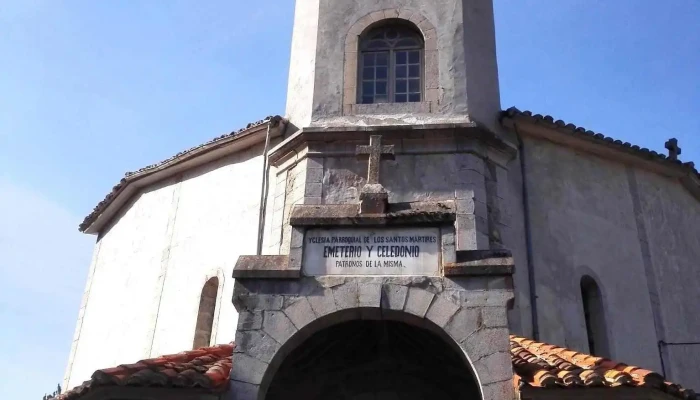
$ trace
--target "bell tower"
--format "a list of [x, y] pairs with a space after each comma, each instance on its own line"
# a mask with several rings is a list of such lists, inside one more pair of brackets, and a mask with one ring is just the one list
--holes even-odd
[[292, 123], [299, 129], [311, 126], [322, 127], [434, 124], [451, 123], [473, 123], [492, 131], [498, 131], [497, 118], [500, 109], [499, 88], [492, 0], [361, 0], [353, 1], [331, 0], [305, 0], [296, 2], [286, 113]]

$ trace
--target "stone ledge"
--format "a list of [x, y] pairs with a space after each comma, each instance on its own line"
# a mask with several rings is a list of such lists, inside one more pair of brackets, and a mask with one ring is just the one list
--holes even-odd
[[515, 265], [510, 250], [500, 249], [498, 250], [478, 250], [456, 251], [456, 262], [452, 263], [446, 263], [444, 267], [444, 276], [511, 276], [514, 272]]
[[238, 279], [282, 279], [297, 278], [301, 277], [301, 270], [296, 268], [289, 268], [289, 257], [286, 255], [263, 255], [259, 256], [240, 256], [237, 261], [233, 271], [233, 278]]
[[294, 205], [290, 217], [290, 226], [374, 226], [397, 225], [431, 225], [454, 222], [456, 218], [456, 209], [453, 201], [447, 201], [400, 203], [389, 204], [388, 212], [379, 214], [359, 214], [360, 208], [359, 204], [335, 205]]

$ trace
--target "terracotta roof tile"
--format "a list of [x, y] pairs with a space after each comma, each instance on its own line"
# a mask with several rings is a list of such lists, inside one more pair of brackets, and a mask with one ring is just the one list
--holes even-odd
[[[588, 387], [636, 387], [653, 388], [684, 400], [695, 400], [700, 399], [694, 391], [664, 380], [662, 376], [652, 371], [525, 338], [510, 335], [511, 357], [514, 372], [513, 381], [517, 390], [525, 387], [582, 389]], [[217, 393], [226, 390], [232, 365], [232, 357], [235, 344], [229, 344], [189, 351], [173, 355], [168, 355], [96, 371], [90, 380], [60, 396], [57, 400], [75, 400], [97, 387], [113, 386], [195, 388], [203, 388]]]
[[595, 133], [589, 130], [561, 120], [555, 120], [552, 116], [546, 115], [534, 114], [530, 111], [522, 111], [514, 107], [512, 107], [502, 112], [502, 117], [514, 118], [517, 117], [525, 118], [534, 122], [546, 125], [563, 133], [588, 137], [601, 142], [605, 142], [610, 145], [615, 146], [621, 149], [631, 151], [641, 157], [661, 162], [673, 164], [685, 168], [691, 173], [700, 178], [700, 172], [696, 170], [694, 162], [683, 162], [679, 160], [672, 160], [664, 154], [626, 142], [609, 137], [599, 133]]
[[126, 364], [111, 368], [97, 370], [88, 381], [59, 396], [57, 400], [74, 400], [86, 394], [94, 388], [111, 386], [200, 388], [214, 392], [223, 392], [227, 387], [232, 364], [232, 355], [235, 345], [231, 343], [174, 354], [151, 359], [143, 360], [133, 364]]
[[543, 343], [511, 334], [510, 338], [511, 350], [511, 356], [514, 372], [514, 386], [519, 389], [527, 386], [545, 388], [616, 387], [620, 386], [653, 388], [685, 400], [696, 400], [696, 395], [694, 391], [683, 388], [679, 385], [665, 381], [661, 375], [652, 371], [602, 358], [578, 352], [565, 348]]
[[246, 127], [220, 136], [201, 144], [184, 151], [179, 152], [173, 156], [154, 164], [142, 168], [135, 171], [126, 172], [124, 177], [120, 180], [105, 197], [105, 198], [96, 205], [91, 213], [85, 217], [83, 221], [79, 226], [79, 230], [83, 232], [95, 221], [100, 214], [112, 201], [116, 196], [134, 176], [154, 170], [166, 164], [170, 163], [186, 156], [204, 147], [223, 142], [236, 136], [252, 128], [269, 123], [275, 126], [282, 120], [282, 116], [269, 116], [264, 119], [247, 124]]

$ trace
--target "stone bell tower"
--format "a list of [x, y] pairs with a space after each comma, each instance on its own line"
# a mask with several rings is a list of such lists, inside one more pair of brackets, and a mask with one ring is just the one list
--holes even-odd
[[[497, 131], [497, 116], [500, 108], [493, 7], [492, 0], [360, 0], [352, 1], [330, 0], [306, 0], [296, 2], [286, 113], [295, 127], [354, 125], [400, 125], [472, 122]], [[391, 45], [380, 49], [367, 43], [375, 28], [396, 22], [415, 30], [422, 43], [417, 48], [421, 57], [413, 60], [420, 87], [413, 88], [420, 96], [399, 102], [394, 94], [402, 92], [403, 61], [392, 56], [395, 50]], [[391, 52], [386, 63], [389, 71], [372, 70], [373, 60], [363, 58], [363, 53]], [[385, 93], [389, 96], [369, 103], [362, 92], [384, 77], [388, 88], [374, 86], [372, 95]]]
[[508, 236], [508, 213], [499, 211], [508, 191], [506, 168], [516, 151], [497, 128], [499, 101], [491, 0], [297, 0], [286, 116], [297, 129], [269, 150], [270, 191], [264, 254], [241, 256], [236, 262], [233, 302], [239, 313], [231, 385], [236, 400], [273, 400], [285, 398], [401, 399], [452, 399], [513, 400], [507, 312], [512, 303], [514, 261], [502, 238]]

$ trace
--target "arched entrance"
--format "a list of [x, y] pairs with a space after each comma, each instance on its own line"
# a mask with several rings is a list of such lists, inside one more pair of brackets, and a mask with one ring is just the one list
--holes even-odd
[[416, 400], [481, 399], [479, 387], [461, 350], [449, 340], [426, 328], [394, 320], [381, 319], [377, 320], [353, 320], [339, 323], [313, 333], [288, 354], [272, 377], [267, 391], [266, 400], [296, 399], [315, 400]]

